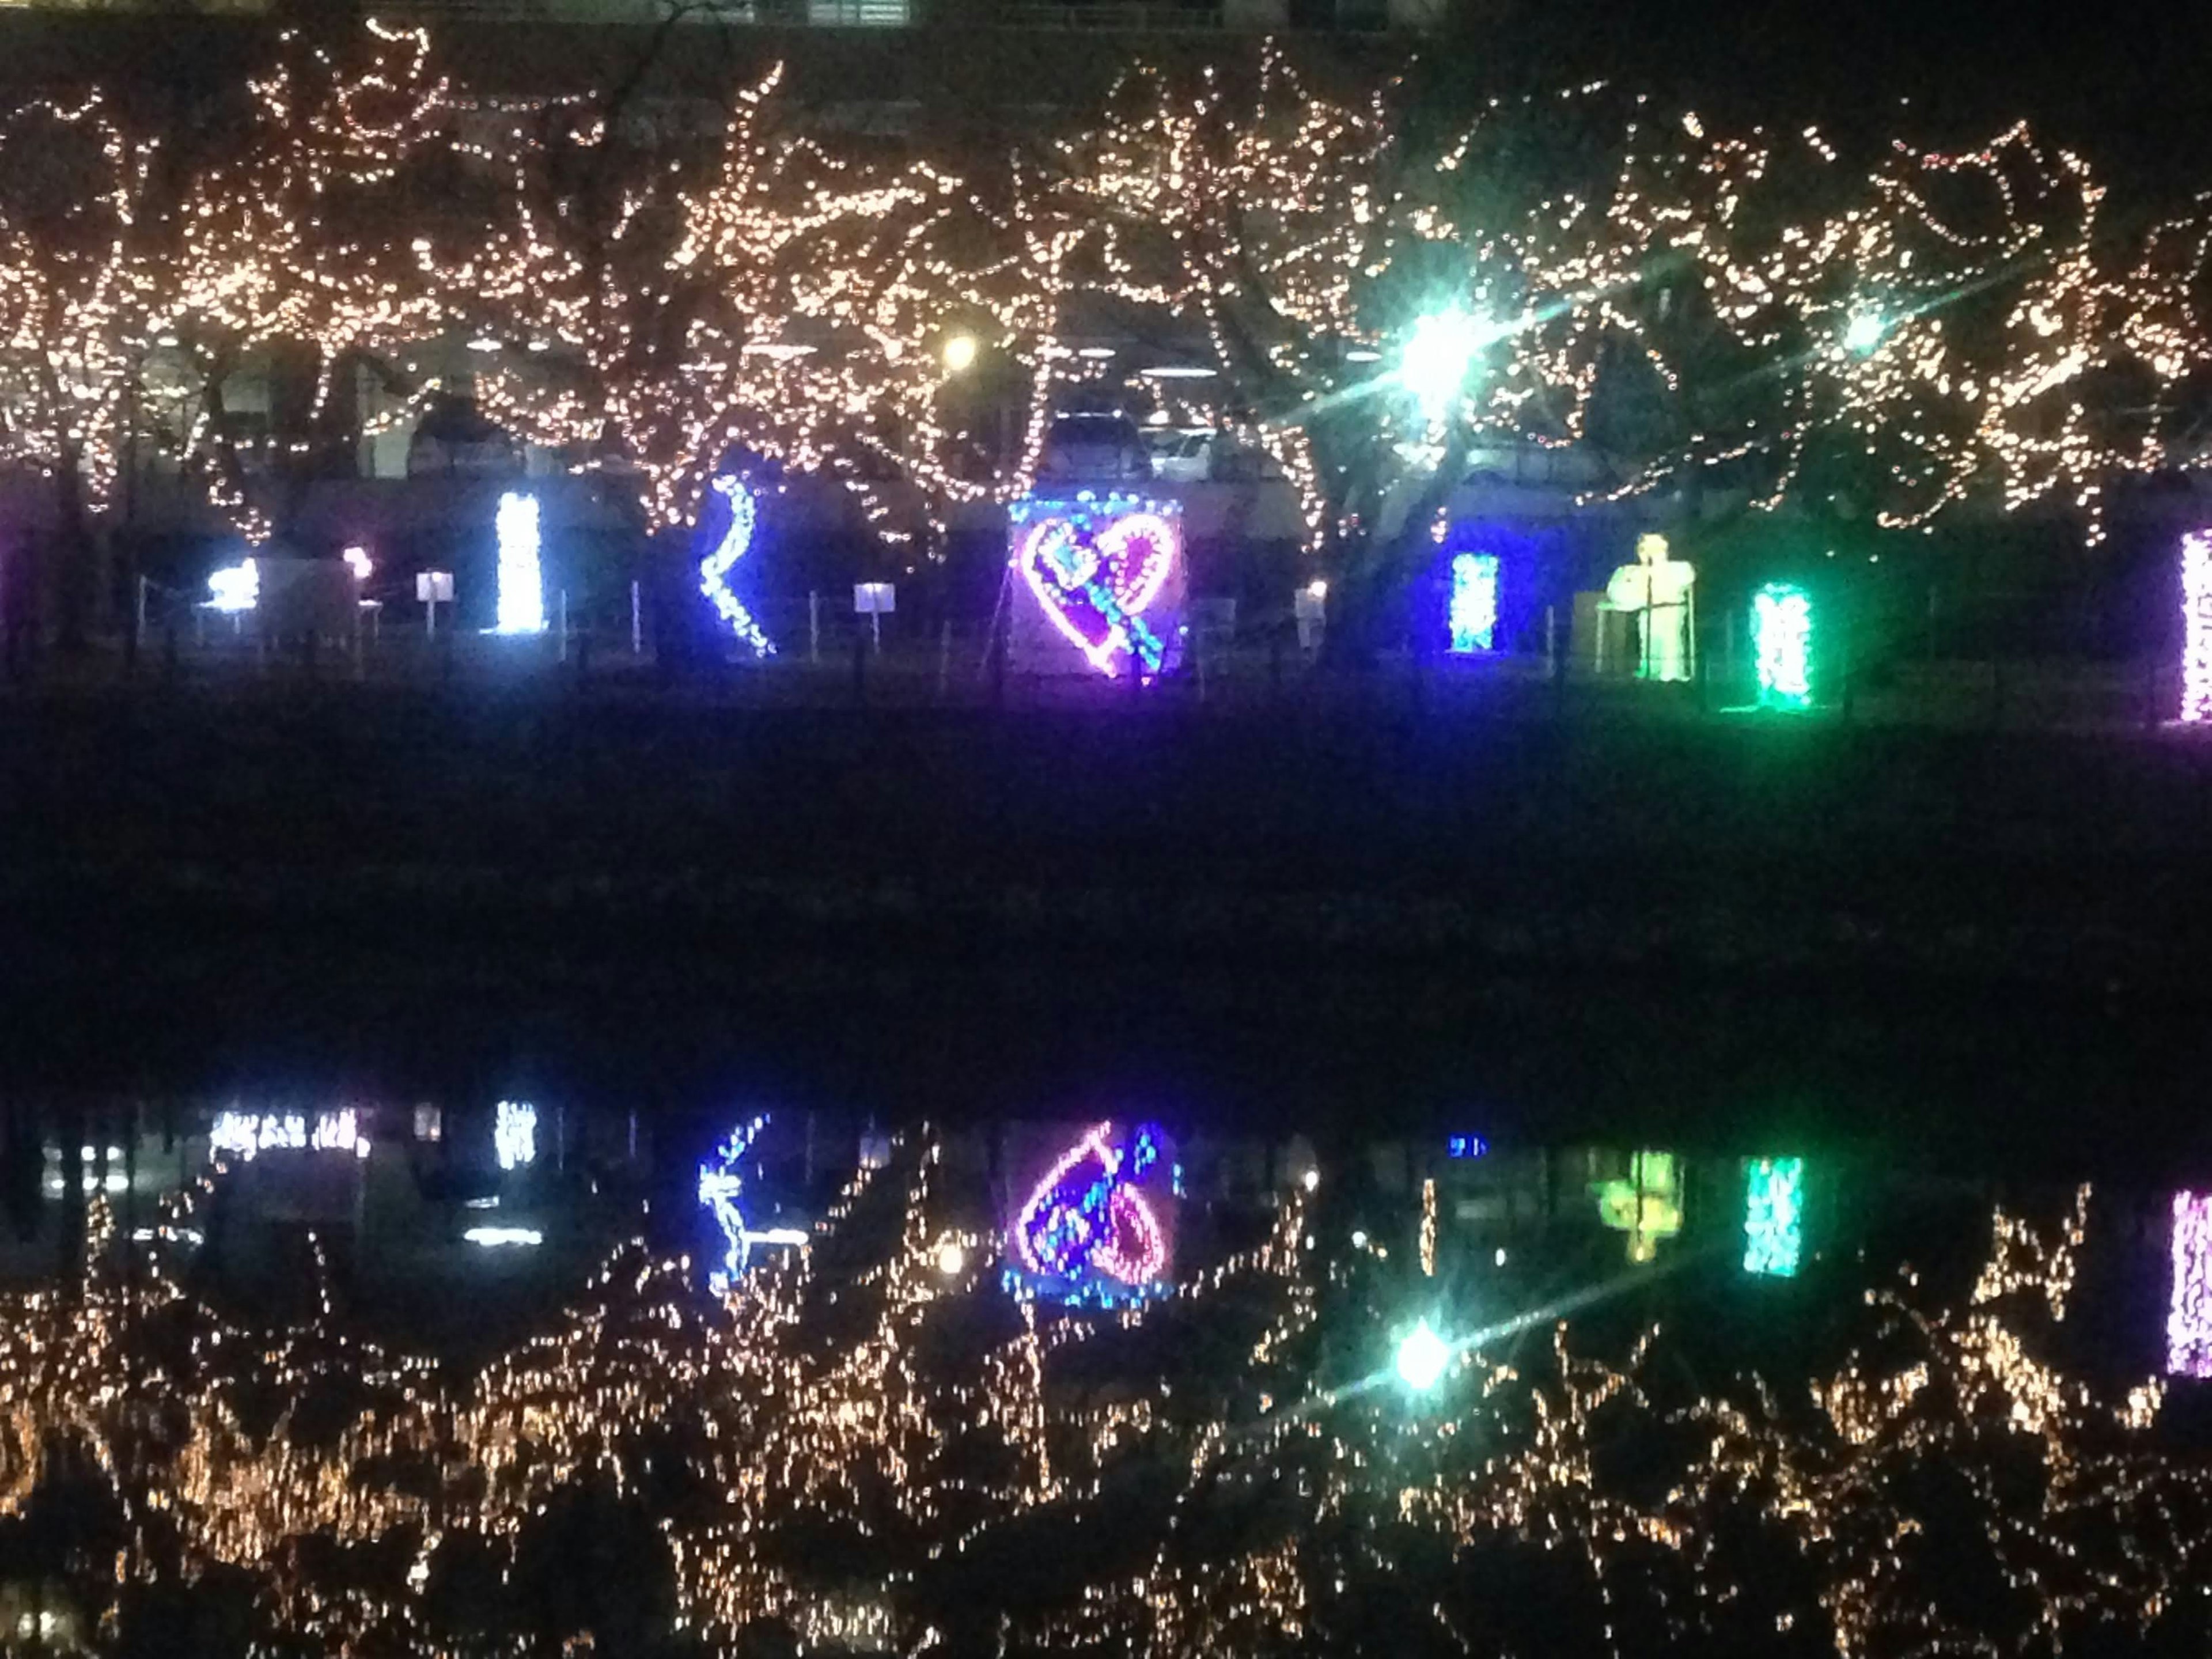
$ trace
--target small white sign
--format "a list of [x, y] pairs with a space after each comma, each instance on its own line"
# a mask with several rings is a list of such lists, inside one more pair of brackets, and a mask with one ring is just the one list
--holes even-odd
[[896, 613], [896, 586], [890, 583], [862, 583], [854, 586], [854, 608], [855, 614], [878, 616]]
[[418, 603], [451, 603], [454, 597], [454, 578], [453, 573], [440, 571], [424, 571], [417, 573], [416, 579], [416, 596]]

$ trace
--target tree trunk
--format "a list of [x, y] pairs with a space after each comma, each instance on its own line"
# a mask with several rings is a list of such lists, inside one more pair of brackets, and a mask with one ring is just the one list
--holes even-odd
[[64, 652], [81, 653], [88, 647], [90, 616], [97, 596], [98, 552], [84, 499], [81, 453], [74, 446], [65, 448], [57, 471], [58, 556], [55, 582], [58, 647]]
[[1465, 471], [1469, 436], [1462, 426], [1455, 425], [1441, 462], [1422, 483], [1395, 532], [1385, 538], [1377, 529], [1364, 531], [1350, 546], [1330, 596], [1324, 655], [1331, 665], [1350, 669], [1370, 668], [1382, 641], [1376, 637], [1389, 598], [1410, 580], [1433, 544], [1432, 527]]

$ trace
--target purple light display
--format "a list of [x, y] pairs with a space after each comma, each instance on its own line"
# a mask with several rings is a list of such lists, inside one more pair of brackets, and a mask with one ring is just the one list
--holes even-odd
[[1048, 621], [1101, 674], [1118, 677], [1130, 663], [1144, 677], [1158, 673], [1166, 662], [1172, 629], [1164, 634], [1145, 618], [1177, 574], [1182, 555], [1181, 504], [1113, 492], [1079, 491], [1069, 499], [1026, 498], [1011, 507], [1013, 548], [1011, 561]]
[[2172, 1375], [2212, 1379], [2212, 1194], [2182, 1192], [2174, 1195], [2172, 1244], [2172, 1286], [2167, 1324], [2168, 1370]]
[[1161, 1133], [1151, 1125], [1139, 1126], [1123, 1140], [1114, 1139], [1110, 1123], [1090, 1128], [1048, 1170], [1016, 1218], [1011, 1231], [1015, 1256], [1030, 1273], [1073, 1285], [1096, 1273], [1128, 1286], [1147, 1285], [1159, 1278], [1167, 1267], [1167, 1234], [1137, 1184], [1160, 1162]]
[[2183, 688], [2179, 717], [2183, 723], [2199, 724], [2212, 719], [2212, 532], [2199, 531], [2183, 537], [2180, 574], [2184, 597]]

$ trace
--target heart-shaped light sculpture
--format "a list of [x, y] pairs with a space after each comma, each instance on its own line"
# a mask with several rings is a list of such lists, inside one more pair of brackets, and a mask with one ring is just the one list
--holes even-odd
[[1101, 500], [1085, 494], [1066, 501], [1032, 500], [1017, 504], [1013, 564], [1054, 628], [1103, 675], [1118, 676], [1128, 662], [1144, 677], [1159, 672], [1167, 652], [1162, 634], [1144, 619], [1174, 573], [1182, 553], [1179, 510], [1174, 503], [1149, 502], [1115, 495]]
[[1140, 1286], [1159, 1279], [1168, 1263], [1166, 1238], [1158, 1219], [1136, 1184], [1159, 1159], [1160, 1137], [1152, 1126], [1140, 1126], [1123, 1142], [1114, 1140], [1109, 1122], [1090, 1127], [1047, 1171], [1017, 1217], [1011, 1232], [1015, 1256], [1030, 1273], [1054, 1280], [1073, 1280], [1095, 1273], [1130, 1286]]

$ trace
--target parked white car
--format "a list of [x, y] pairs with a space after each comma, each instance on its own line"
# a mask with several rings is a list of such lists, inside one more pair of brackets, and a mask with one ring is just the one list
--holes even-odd
[[1158, 480], [1187, 483], [1205, 482], [1211, 478], [1215, 443], [1213, 433], [1204, 429], [1163, 428], [1147, 434], [1150, 441], [1152, 475]]

